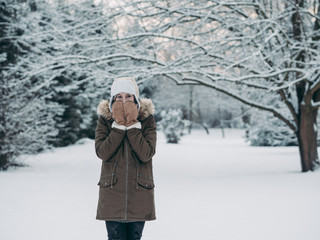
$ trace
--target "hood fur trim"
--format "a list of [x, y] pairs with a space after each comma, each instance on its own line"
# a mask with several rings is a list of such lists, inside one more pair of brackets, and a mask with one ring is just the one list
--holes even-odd
[[[155, 113], [155, 108], [153, 102], [150, 100], [152, 99], [141, 98], [139, 102], [140, 102], [139, 119], [143, 120], [144, 119]], [[99, 104], [97, 108], [97, 111], [98, 115], [99, 115], [107, 119], [107, 120], [111, 120], [112, 118], [112, 114], [109, 107], [109, 100], [102, 100]]]

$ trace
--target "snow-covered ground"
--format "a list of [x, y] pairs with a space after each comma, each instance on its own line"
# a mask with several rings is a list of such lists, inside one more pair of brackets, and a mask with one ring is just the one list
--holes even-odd
[[[300, 173], [299, 153], [296, 147], [284, 147], [272, 148], [247, 146], [242, 137], [243, 132], [238, 130], [227, 130], [225, 139], [222, 139], [220, 130], [211, 130], [211, 135], [205, 135], [204, 131], [195, 131], [190, 135], [184, 136], [180, 145], [166, 144], [163, 135], [159, 132], [157, 151], [154, 162], [157, 220], [146, 224], [143, 240], [299, 240], [320, 240], [320, 172]], [[76, 240], [107, 239], [104, 222], [95, 220], [95, 215], [98, 193], [98, 182], [100, 166], [100, 160], [94, 155], [94, 141], [85, 140], [83, 144], [62, 148], [25, 158], [28, 167], [0, 173], [0, 240]]]

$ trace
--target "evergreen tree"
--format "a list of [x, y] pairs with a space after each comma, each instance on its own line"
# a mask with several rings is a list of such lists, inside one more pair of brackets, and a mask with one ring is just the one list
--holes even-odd
[[[44, 79], [32, 76], [26, 77], [25, 74], [30, 68], [29, 62], [25, 60], [30, 58], [30, 54], [32, 46], [22, 40], [25, 32], [28, 21], [32, 16], [35, 9], [35, 5], [16, 1], [1, 1], [1, 24], [3, 27], [1, 33], [1, 53], [2, 59], [1, 64], [0, 87], [1, 95], [0, 118], [0, 169], [5, 170], [10, 166], [17, 165], [16, 158], [22, 154], [36, 153], [50, 147], [49, 141], [58, 133], [54, 128], [54, 115], [60, 112], [57, 106], [49, 101], [50, 94], [44, 89], [38, 87], [42, 84]], [[31, 57], [36, 58], [32, 52]]]
[[168, 144], [169, 143], [179, 143], [180, 140], [183, 135], [185, 135], [186, 130], [189, 124], [189, 120], [183, 120], [182, 117], [182, 111], [179, 109], [170, 109], [167, 111], [162, 111], [161, 114], [162, 119], [159, 123], [160, 128], [163, 132], [166, 138]]

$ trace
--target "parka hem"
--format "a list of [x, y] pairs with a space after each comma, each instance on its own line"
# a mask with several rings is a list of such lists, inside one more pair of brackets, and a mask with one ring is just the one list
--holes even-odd
[[109, 221], [119, 221], [123, 222], [125, 221], [132, 222], [147, 221], [152, 221], [156, 220], [155, 216], [154, 218], [147, 219], [143, 218], [129, 218], [125, 220], [126, 219], [120, 218], [116, 218], [100, 217], [96, 217], [96, 220]]

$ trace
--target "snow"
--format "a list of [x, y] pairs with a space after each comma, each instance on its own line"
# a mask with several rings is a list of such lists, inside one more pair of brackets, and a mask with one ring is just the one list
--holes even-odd
[[[158, 145], [154, 163], [157, 221], [147, 222], [142, 240], [187, 240], [191, 239], [248, 240], [303, 240], [320, 240], [319, 224], [320, 220], [320, 193], [319, 189], [320, 172], [300, 173], [299, 153], [297, 147], [249, 147], [242, 137], [243, 130], [225, 130], [225, 139], [222, 138], [221, 130], [211, 130], [210, 135], [205, 135], [204, 130], [194, 130], [192, 134], [183, 137], [180, 144], [167, 144], [162, 133], [158, 132]], [[30, 166], [0, 173], [0, 223], [1, 227], [0, 239], [7, 240], [71, 240], [106, 239], [105, 222], [95, 220], [95, 215], [98, 193], [98, 181], [101, 161], [94, 155], [94, 141], [86, 139], [73, 146], [57, 149], [40, 154], [27, 156], [23, 160]]]

